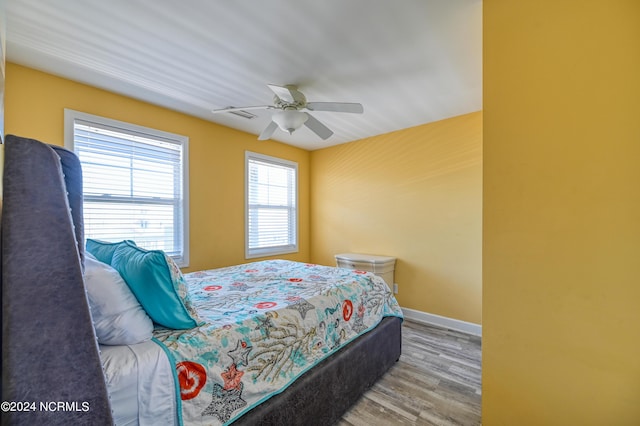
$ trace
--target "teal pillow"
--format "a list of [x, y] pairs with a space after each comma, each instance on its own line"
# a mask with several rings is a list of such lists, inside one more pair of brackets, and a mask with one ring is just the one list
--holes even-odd
[[99, 261], [106, 264], [111, 265], [114, 252], [121, 244], [127, 243], [135, 246], [135, 242], [128, 240], [117, 242], [110, 242], [92, 239], [86, 239], [86, 250], [90, 253]]
[[186, 282], [175, 262], [161, 250], [146, 250], [138, 247], [130, 242], [126, 241], [115, 249], [112, 260], [112, 265], [121, 275], [151, 319], [158, 324], [167, 328], [176, 329], [189, 329], [199, 325], [198, 317], [189, 300]]

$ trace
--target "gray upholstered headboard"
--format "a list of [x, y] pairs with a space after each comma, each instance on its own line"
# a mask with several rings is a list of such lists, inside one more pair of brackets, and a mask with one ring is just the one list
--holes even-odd
[[111, 412], [83, 280], [84, 240], [82, 205], [82, 175], [79, 161], [74, 154], [62, 148], [44, 144], [34, 140], [8, 135], [6, 139], [1, 226], [2, 326], [2, 401], [15, 402], [13, 409], [24, 408], [24, 402], [35, 403], [29, 406], [30, 412], [2, 410], [2, 424], [46, 425], [93, 424], [112, 424]]

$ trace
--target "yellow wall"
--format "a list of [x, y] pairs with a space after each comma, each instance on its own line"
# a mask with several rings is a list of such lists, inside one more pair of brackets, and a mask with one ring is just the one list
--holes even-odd
[[189, 136], [190, 172], [190, 267], [185, 271], [205, 269], [246, 262], [244, 255], [244, 152], [248, 150], [299, 162], [299, 253], [280, 257], [307, 262], [310, 256], [309, 237], [309, 152], [272, 141], [258, 141], [255, 136], [199, 119], [50, 75], [8, 62], [6, 81], [5, 116], [5, 133], [28, 137], [63, 146], [64, 107], [178, 134]]
[[481, 263], [482, 113], [475, 113], [316, 151], [311, 153], [311, 210], [312, 262], [335, 266], [335, 254], [343, 252], [370, 253], [397, 257], [395, 279], [399, 286], [398, 301], [404, 307], [475, 323], [481, 323]]
[[483, 132], [484, 154], [483, 200], [483, 425], [640, 425], [640, 2], [636, 0], [585, 1], [581, 0], [542, 1], [538, 0], [510, 1], [484, 0], [484, 87]]

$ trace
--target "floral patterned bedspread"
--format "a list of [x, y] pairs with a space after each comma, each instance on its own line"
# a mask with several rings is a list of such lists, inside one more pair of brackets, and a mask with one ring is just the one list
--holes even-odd
[[180, 389], [182, 424], [218, 425], [229, 423], [245, 412], [283, 390], [300, 375], [353, 339], [376, 326], [384, 316], [402, 316], [401, 309], [384, 281], [371, 273], [281, 260], [272, 260], [185, 274], [191, 299], [204, 324], [191, 330], [176, 330], [158, 329], [153, 333], [156, 340], [164, 344], [173, 360]]

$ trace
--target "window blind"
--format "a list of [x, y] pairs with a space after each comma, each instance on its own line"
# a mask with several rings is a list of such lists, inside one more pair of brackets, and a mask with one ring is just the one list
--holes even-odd
[[121, 126], [116, 127], [76, 117], [73, 121], [73, 147], [81, 162], [83, 170], [83, 182], [85, 237], [113, 242], [129, 239], [135, 241], [138, 246], [151, 250], [159, 249], [171, 256], [182, 266], [186, 266], [185, 243], [184, 180], [185, 147], [183, 141], [167, 139], [161, 136], [144, 133]]
[[297, 164], [292, 162], [262, 155], [247, 152], [246, 160], [247, 178], [247, 215], [246, 219], [247, 235], [246, 253], [248, 258], [262, 256], [294, 252], [298, 250], [297, 235]]

